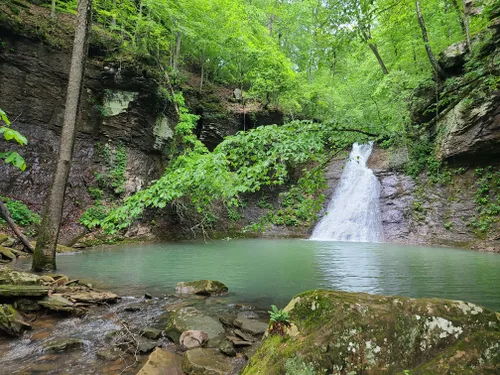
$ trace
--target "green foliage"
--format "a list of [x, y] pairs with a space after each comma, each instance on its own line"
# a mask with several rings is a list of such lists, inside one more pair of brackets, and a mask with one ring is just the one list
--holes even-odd
[[79, 220], [80, 223], [89, 229], [91, 229], [99, 225], [106, 217], [109, 213], [109, 208], [100, 201], [96, 201], [94, 205], [90, 206], [81, 216]]
[[279, 322], [283, 323], [290, 324], [290, 318], [289, 313], [281, 309], [278, 309], [276, 305], [272, 305], [271, 307], [271, 311], [267, 311], [270, 315], [270, 321], [274, 323], [275, 322]]
[[[36, 225], [40, 223], [40, 216], [29, 209], [23, 202], [16, 200], [3, 197], [0, 197], [4, 202], [10, 213], [13, 220], [20, 226], [25, 227], [32, 225]], [[4, 219], [0, 218], [0, 223], [4, 223]]]
[[306, 167], [322, 163], [333, 148], [342, 148], [353, 142], [351, 138], [342, 131], [337, 139], [336, 126], [317, 123], [296, 121], [282, 126], [271, 126], [261, 127], [226, 138], [213, 152], [209, 152], [191, 132], [195, 124], [196, 117], [184, 112], [185, 116], [175, 129], [175, 134], [185, 151], [170, 163], [163, 176], [149, 187], [126, 199], [124, 205], [112, 211], [100, 225], [111, 231], [125, 228], [142, 215], [143, 210], [148, 207], [161, 209], [170, 204], [182, 212], [182, 217], [187, 212], [200, 216], [200, 222], [209, 226], [220, 206], [224, 206], [233, 221], [238, 217], [236, 208], [242, 205], [241, 195], [259, 191], [263, 188], [291, 184], [296, 186], [282, 196], [285, 215], [278, 214], [285, 224], [293, 225], [310, 220], [320, 207], [321, 200], [309, 200], [318, 189], [325, 187], [320, 168], [309, 174]]
[[500, 170], [494, 170], [492, 166], [485, 168], [479, 168], [475, 170], [476, 184], [476, 192], [474, 198], [478, 214], [472, 220], [470, 223], [476, 234], [480, 237], [485, 237], [492, 226], [500, 220]]
[[316, 375], [317, 373], [313, 364], [311, 363], [306, 363], [298, 356], [296, 357], [287, 359], [285, 365], [286, 372], [285, 375]]
[[107, 189], [117, 196], [122, 195], [125, 191], [127, 159], [127, 151], [126, 147], [120, 144], [120, 145], [114, 147], [107, 142], [104, 146], [100, 143], [96, 145], [96, 151], [103, 159], [107, 168], [104, 173], [96, 173], [95, 177], [98, 184], [101, 189], [92, 188], [89, 188], [89, 194], [95, 199], [101, 199], [103, 194], [102, 189]]
[[[11, 123], [6, 113], [0, 108], [0, 134], [3, 134], [3, 138], [7, 141], [14, 141], [23, 146], [27, 144], [27, 139], [21, 134], [15, 130], [10, 127]], [[17, 152], [13, 151], [8, 151], [4, 152], [0, 152], [0, 160], [3, 160], [7, 164], [11, 164], [22, 171], [26, 170], [26, 164], [24, 160]]]

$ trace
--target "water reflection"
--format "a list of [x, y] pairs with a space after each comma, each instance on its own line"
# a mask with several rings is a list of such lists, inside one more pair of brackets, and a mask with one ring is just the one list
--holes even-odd
[[[309, 289], [321, 288], [415, 297], [437, 297], [468, 300], [500, 311], [500, 255], [461, 250], [374, 243], [323, 242], [299, 240], [276, 240], [258, 239], [254, 240], [215, 241], [206, 244], [190, 242], [124, 246], [58, 257], [59, 271], [84, 280], [91, 280], [99, 287], [110, 289], [124, 295], [139, 295], [147, 291], [154, 294], [163, 295], [173, 292], [177, 282], [201, 279], [216, 279], [228, 284], [231, 293], [227, 300], [253, 303], [266, 308], [272, 303], [284, 305], [296, 294]], [[19, 267], [29, 268], [29, 259], [18, 263]]]

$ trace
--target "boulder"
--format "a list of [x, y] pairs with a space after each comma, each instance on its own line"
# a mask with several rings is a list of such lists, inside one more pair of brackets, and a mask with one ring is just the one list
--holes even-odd
[[146, 338], [153, 340], [157, 340], [162, 337], [163, 332], [162, 330], [149, 327], [146, 327], [140, 330], [140, 335]]
[[199, 330], [187, 330], [182, 333], [179, 340], [180, 344], [186, 348], [191, 349], [205, 346], [209, 339], [208, 335], [204, 332]]
[[42, 308], [41, 307], [37, 302], [37, 301], [33, 299], [23, 298], [19, 298], [21, 299], [16, 299], [14, 303], [14, 307], [18, 310], [24, 312], [33, 312], [38, 311]]
[[234, 336], [226, 336], [227, 340], [229, 340], [233, 345], [237, 347], [250, 346], [252, 345], [252, 342], [244, 340], [238, 337]]
[[12, 305], [2, 304], [0, 307], [0, 330], [10, 336], [19, 337], [27, 330], [31, 329], [31, 326], [23, 320], [22, 316], [16, 311]]
[[294, 298], [285, 309], [290, 315], [290, 327], [286, 328], [285, 336], [268, 335], [243, 372], [244, 375], [259, 374], [273, 375], [284, 374], [292, 361], [303, 368], [314, 368], [314, 373], [349, 374], [377, 374], [381, 373], [396, 374], [409, 373], [413, 375], [431, 374], [435, 375], [454, 374], [468, 375], [493, 373], [500, 367], [500, 325], [497, 313], [479, 306], [466, 302], [435, 299], [416, 299], [320, 290], [303, 293]]
[[75, 304], [61, 295], [59, 294], [54, 294], [46, 297], [40, 301], [38, 301], [38, 304], [44, 307], [49, 310], [57, 312], [75, 312], [76, 308]]
[[185, 282], [181, 282], [177, 284], [176, 289], [176, 293], [181, 294], [193, 294], [210, 296], [213, 295], [223, 295], [228, 293], [228, 287], [222, 283], [217, 281], [209, 280], [198, 280], [200, 281]]
[[18, 239], [13, 237], [8, 237], [0, 244], [5, 247], [11, 248], [17, 244], [19, 243]]
[[230, 373], [233, 369], [229, 358], [219, 353], [214, 349], [206, 349], [198, 348], [187, 351], [183, 354], [182, 361], [182, 370], [189, 375], [224, 375]]
[[1, 245], [10, 238], [8, 237], [10, 236], [5, 235], [7, 234], [0, 233], [0, 245]]
[[238, 329], [235, 329], [234, 332], [235, 335], [242, 339], [246, 341], [252, 341], [252, 337], [249, 335], [245, 333]]
[[440, 65], [447, 73], [452, 74], [458, 74], [462, 73], [463, 67], [465, 63], [467, 52], [468, 54], [468, 48], [466, 42], [462, 41], [451, 45], [447, 48], [439, 55], [439, 59], [438, 61]]
[[193, 330], [200, 330], [204, 332], [208, 335], [209, 340], [213, 339], [224, 334], [224, 329], [221, 323], [215, 319], [202, 313], [202, 312], [192, 307], [184, 307], [173, 314], [170, 318], [166, 328], [166, 335], [172, 340], [179, 343], [180, 336], [184, 331]]
[[239, 313], [235, 321], [234, 320], [234, 325], [238, 327], [243, 331], [257, 336], [264, 334], [268, 327], [268, 323], [258, 320], [257, 321], [258, 315], [252, 312], [243, 312]]
[[220, 352], [227, 356], [231, 357], [235, 357], [236, 356], [236, 352], [234, 348], [232, 343], [227, 339], [223, 339], [219, 345], [219, 348]]
[[51, 352], [53, 353], [70, 351], [84, 348], [84, 343], [82, 340], [73, 338], [62, 338], [60, 339], [56, 339], [48, 342], [44, 344], [43, 348], [45, 352]]
[[83, 292], [73, 293], [67, 296], [71, 299], [78, 302], [89, 303], [93, 304], [116, 303], [120, 298], [115, 294], [108, 292], [85, 291], [87, 292]]
[[182, 361], [180, 356], [174, 353], [165, 350], [160, 348], [156, 348], [150, 355], [146, 363], [139, 371], [136, 375], [182, 375], [181, 364]]
[[122, 357], [123, 352], [118, 349], [114, 348], [115, 349], [107, 349], [99, 351], [96, 354], [97, 357], [106, 361], [114, 361]]
[[40, 285], [44, 283], [39, 276], [31, 273], [19, 271], [15, 271], [7, 268], [0, 268], [0, 285]]
[[6, 247], [0, 246], [0, 258], [6, 259], [7, 260], [12, 261], [16, 259], [16, 255], [12, 250], [12, 249]]

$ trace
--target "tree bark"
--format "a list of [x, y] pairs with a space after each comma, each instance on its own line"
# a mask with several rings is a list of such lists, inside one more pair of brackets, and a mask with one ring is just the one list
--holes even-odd
[[464, 29], [466, 37], [466, 41], [469, 52], [472, 54], [472, 49], [470, 33], [469, 26], [469, 19], [466, 12], [466, 7], [465, 0], [462, 1], [463, 5], [463, 19]]
[[177, 71], [178, 65], [178, 61], [180, 54], [181, 45], [182, 35], [180, 32], [177, 32], [176, 37], [176, 43], [174, 56], [173, 65], [173, 70], [174, 72]]
[[369, 35], [362, 29], [360, 29], [362, 37], [369, 47], [375, 56], [379, 64], [384, 75], [390, 74], [381, 56], [375, 43], [372, 42], [372, 40], [371, 35]]
[[56, 0], [52, 0], [51, 5], [51, 18], [55, 19], [56, 17]]
[[200, 94], [202, 93], [203, 83], [204, 83], [205, 63], [205, 49], [204, 47], [202, 51], [201, 62], [201, 72], [200, 85], [199, 90]]
[[416, 0], [415, 5], [416, 3], [416, 12], [418, 20], [420, 26], [425, 47], [429, 60], [434, 71], [435, 75], [438, 80], [443, 81], [446, 79], [446, 75], [439, 64], [432, 51], [429, 41], [426, 28], [424, 19], [421, 10], [420, 5], [420, 1]]
[[61, 132], [58, 159], [50, 188], [47, 195], [42, 213], [42, 220], [33, 259], [32, 270], [37, 271], [51, 271], [56, 269], [56, 249], [62, 216], [64, 199], [73, 153], [76, 130], [76, 123], [81, 93], [84, 70], [88, 49], [88, 41], [90, 33], [92, 9], [92, 0], [79, 0], [77, 22], [75, 33], [71, 63], [68, 82], [63, 125]]
[[28, 251], [32, 253], [34, 252], [34, 249], [32, 245], [28, 239], [27, 239], [19, 228], [15, 223], [12, 218], [11, 219], [10, 213], [6, 205], [3, 202], [1, 198], [0, 201], [0, 214], [5, 220], [16, 235], [21, 241], [25, 246]]

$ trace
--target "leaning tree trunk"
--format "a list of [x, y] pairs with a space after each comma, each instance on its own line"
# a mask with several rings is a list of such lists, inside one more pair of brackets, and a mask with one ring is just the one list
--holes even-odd
[[51, 5], [51, 18], [56, 18], [56, 0], [52, 0]]
[[12, 230], [24, 245], [27, 250], [33, 254], [34, 250], [33, 246], [28, 239], [27, 239], [11, 217], [9, 211], [7, 207], [4, 203], [0, 197], [0, 216], [2, 216]]
[[361, 28], [360, 29], [362, 37], [369, 47], [375, 56], [384, 75], [390, 74], [378, 50], [377, 46], [373, 41], [371, 37], [371, 35]]
[[62, 215], [65, 192], [70, 169], [76, 132], [76, 122], [78, 111], [88, 45], [88, 39], [90, 34], [92, 7], [92, 0], [79, 0], [77, 22], [74, 41], [71, 64], [69, 75], [63, 125], [61, 133], [58, 160], [51, 184], [42, 213], [42, 220], [33, 259], [32, 270], [37, 271], [48, 271], [56, 269], [56, 263], [55, 256]]
[[416, 11], [418, 20], [421, 30], [424, 43], [428, 58], [431, 64], [434, 71], [436, 77], [439, 81], [443, 81], [446, 79], [446, 75], [439, 64], [432, 51], [429, 41], [426, 28], [424, 19], [421, 10], [420, 5], [420, 1], [416, 0], [415, 5], [416, 3]]

